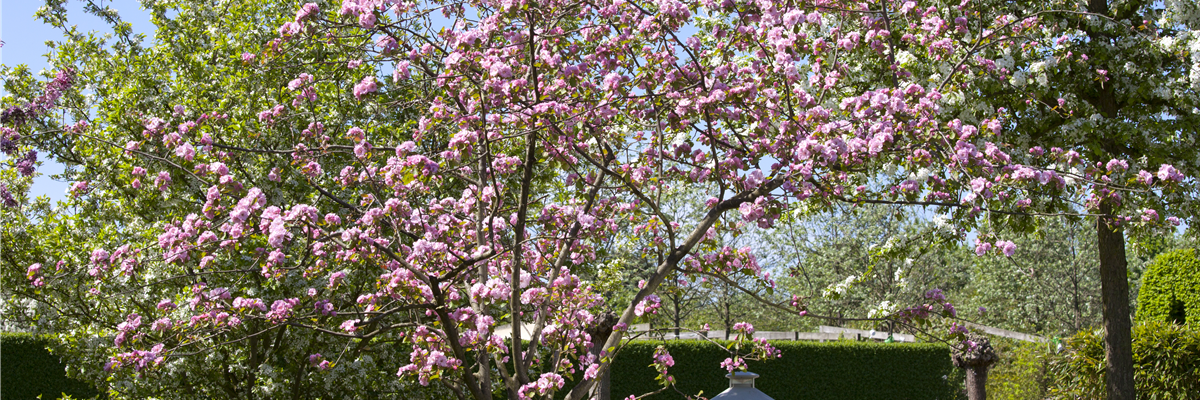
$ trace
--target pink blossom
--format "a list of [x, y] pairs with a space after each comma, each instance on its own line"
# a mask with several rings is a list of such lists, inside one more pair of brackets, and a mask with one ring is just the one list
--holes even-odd
[[273, 323], [279, 323], [284, 321], [292, 316], [292, 309], [299, 304], [300, 300], [296, 298], [288, 298], [290, 299], [276, 300], [271, 307], [271, 311], [267, 313], [266, 317]]
[[252, 61], [257, 57], [254, 53], [244, 52], [241, 54], [241, 58], [243, 62], [248, 63]]
[[173, 325], [171, 319], [167, 317], [164, 317], [154, 321], [151, 326], [151, 329], [155, 331], [162, 332], [170, 329]]
[[1015, 253], [1016, 247], [1015, 243], [1008, 241], [997, 241], [996, 244], [997, 249], [1003, 254], [1007, 257], [1011, 257]]
[[279, 28], [278, 32], [280, 36], [292, 36], [300, 32], [303, 26], [299, 23], [295, 22], [286, 22]]
[[674, 366], [675, 362], [673, 358], [665, 348], [660, 347], [655, 351], [654, 358], [654, 362], [658, 367], [662, 369], [662, 373], [666, 375], [666, 368]]
[[612, 72], [604, 76], [601, 88], [606, 91], [610, 91], [616, 89], [623, 79], [622, 75], [616, 72]]
[[973, 192], [978, 193], [982, 193], [992, 186], [992, 183], [987, 179], [982, 177], [978, 177], [970, 181], [970, 185]]
[[220, 176], [229, 175], [228, 167], [223, 163], [217, 162], [208, 165], [208, 170], [210, 173], [214, 173]]
[[1106, 170], [1109, 172], [1118, 172], [1122, 171], [1127, 170], [1129, 166], [1127, 161], [1118, 159], [1111, 159], [1106, 165]]
[[512, 68], [507, 64], [503, 62], [497, 62], [490, 65], [489, 71], [490, 75], [494, 77], [508, 78], [512, 77]]
[[319, 12], [319, 6], [315, 3], [305, 3], [297, 12], [295, 18], [295, 22], [300, 22], [315, 14]]
[[352, 334], [356, 332], [358, 328], [356, 325], [360, 320], [356, 319], [348, 320], [341, 323], [340, 328], [344, 331]]
[[358, 21], [360, 25], [364, 28], [370, 29], [374, 27], [376, 22], [376, 17], [372, 11], [367, 10], [360, 13]]
[[155, 184], [159, 191], [164, 191], [170, 186], [172, 179], [170, 173], [166, 171], [160, 171], [155, 179]]
[[758, 204], [751, 202], [745, 202], [740, 205], [738, 210], [744, 220], [748, 222], [753, 222], [765, 216], [765, 210]]
[[191, 144], [185, 143], [180, 146], [176, 148], [175, 152], [177, 156], [187, 161], [192, 161], [196, 154], [196, 150]]
[[756, 188], [762, 184], [765, 180], [762, 170], [756, 169], [747, 174], [744, 181], [746, 185], [746, 190], [751, 190]]
[[403, 157], [407, 154], [415, 150], [416, 146], [414, 142], [410, 141], [405, 141], [396, 147], [395, 151], [397, 157]]
[[739, 369], [745, 369], [745, 364], [744, 359], [737, 357], [736, 359], [732, 358], [727, 358], [719, 365], [723, 368], [730, 372]]
[[982, 256], [992, 249], [992, 244], [987, 242], [981, 241], [977, 239], [976, 242], [975, 254], [978, 256]]
[[72, 195], [72, 197], [78, 197], [89, 192], [89, 181], [80, 181], [75, 183], [68, 189], [68, 193]]
[[279, 249], [275, 249], [269, 253], [267, 259], [267, 263], [271, 265], [278, 265], [282, 263], [286, 259], [286, 255]]
[[327, 224], [336, 225], [341, 223], [341, 219], [338, 215], [331, 213], [325, 215], [324, 220]]
[[1141, 219], [1145, 222], [1150, 222], [1159, 220], [1159, 215], [1156, 210], [1147, 208], [1142, 210], [1142, 215]]
[[372, 148], [369, 142], [365, 141], [362, 141], [355, 145], [353, 150], [356, 157], [360, 159], [364, 159], [368, 157]]
[[288, 89], [292, 90], [296, 90], [300, 88], [304, 85], [313, 81], [313, 76], [307, 73], [301, 73], [298, 77], [289, 82]]
[[410, 62], [406, 60], [403, 60], [396, 63], [392, 74], [393, 82], [398, 82], [403, 79], [408, 79], [410, 76], [409, 68]]
[[649, 294], [635, 306], [634, 312], [636, 316], [641, 316], [645, 314], [656, 314], [658, 309], [661, 307], [661, 302], [659, 297], [654, 294]]
[[1176, 168], [1169, 164], [1162, 164], [1156, 175], [1160, 180], [1165, 181], [1169, 181], [1182, 182], [1185, 176], [1176, 169]]
[[261, 312], [266, 312], [268, 309], [264, 302], [260, 299], [256, 298], [248, 298], [236, 297], [232, 303], [232, 305], [235, 309], [244, 310], [257, 310]]
[[384, 36], [377, 40], [375, 44], [381, 53], [387, 54], [392, 52], [398, 49], [398, 45], [397, 41], [394, 37], [388, 36]]
[[328, 280], [328, 287], [332, 289], [337, 287], [342, 281], [345, 278], [346, 274], [343, 270], [332, 273]]
[[318, 301], [314, 305], [314, 311], [318, 314], [325, 316], [336, 316], [337, 314], [335, 307], [329, 300], [323, 299]]
[[598, 374], [600, 365], [599, 363], [594, 363], [589, 365], [585, 371], [583, 379], [591, 379], [595, 378]]
[[130, 313], [125, 321], [117, 325], [117, 330], [121, 332], [128, 332], [133, 331], [137, 329], [141, 326], [141, 316], [135, 313]]
[[35, 263], [30, 265], [27, 269], [27, 280], [31, 280], [31, 285], [35, 287], [39, 287], [44, 285], [44, 281], [42, 280], [41, 273], [42, 264], [38, 263]]
[[323, 174], [323, 170], [320, 164], [315, 161], [309, 161], [305, 166], [301, 168], [301, 172], [307, 176], [311, 178], [316, 178]]
[[363, 80], [354, 86], [353, 90], [353, 94], [355, 98], [361, 100], [363, 95], [377, 91], [377, 85], [374, 76], [370, 76], [363, 78]]
[[1144, 170], [1139, 170], [1137, 177], [1137, 181], [1145, 185], [1151, 185], [1154, 180], [1154, 174]]

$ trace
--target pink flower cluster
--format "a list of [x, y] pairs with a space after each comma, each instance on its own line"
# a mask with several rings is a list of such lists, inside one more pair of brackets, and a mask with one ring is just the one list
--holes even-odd
[[977, 256], [982, 256], [986, 254], [994, 248], [1000, 253], [1007, 257], [1012, 257], [1015, 253], [1016, 247], [1015, 243], [1008, 241], [998, 241], [993, 244], [977, 239], [976, 244], [975, 252]]

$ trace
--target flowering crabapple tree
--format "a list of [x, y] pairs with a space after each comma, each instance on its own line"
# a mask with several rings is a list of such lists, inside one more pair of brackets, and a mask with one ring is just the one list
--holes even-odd
[[[391, 348], [397, 382], [436, 383], [460, 398], [583, 398], [591, 395], [634, 323], [661, 308], [655, 291], [674, 273], [751, 278], [772, 287], [752, 248], [720, 246], [723, 233], [771, 228], [780, 215], [799, 205], [820, 210], [835, 203], [888, 203], [947, 208], [961, 227], [995, 226], [979, 244], [980, 253], [1014, 254], [1016, 247], [998, 236], [1037, 218], [1078, 211], [1066, 199], [1091, 195], [1090, 206], [1114, 197], [1155, 199], [1191, 192], [1191, 182], [1172, 165], [1138, 167], [1126, 159], [1096, 166], [1075, 150], [1001, 141], [1014, 118], [1005, 109], [947, 109], [971, 98], [980, 80], [961, 79], [990, 67], [978, 51], [987, 46], [1024, 51], [1028, 34], [1044, 29], [1039, 16], [936, 2], [896, 1], [510, 1], [418, 2], [347, 0], [339, 4], [309, 3], [267, 19], [277, 24], [257, 41], [242, 41], [213, 29], [193, 38], [159, 35], [160, 42], [195, 41], [184, 46], [156, 46], [153, 61], [138, 51], [109, 50], [81, 38], [59, 51], [58, 63], [88, 80], [64, 116], [5, 126], [7, 135], [24, 134], [21, 146], [53, 148], [78, 170], [69, 202], [91, 217], [60, 222], [43, 215], [36, 231], [66, 230], [75, 221], [94, 230], [61, 247], [44, 240], [6, 266], [24, 264], [25, 298], [54, 311], [73, 337], [102, 337], [85, 345], [89, 354], [102, 360], [112, 394], [125, 395], [164, 379], [187, 380], [186, 362], [243, 363], [211, 378], [225, 391], [245, 398], [304, 392], [310, 384], [375, 362], [374, 346]], [[663, 254], [631, 300], [617, 304], [598, 294], [590, 282], [614, 237]], [[956, 312], [939, 291], [929, 291], [920, 301], [885, 317], [912, 324]], [[692, 203], [705, 211], [694, 218], [674, 218], [662, 200], [685, 188], [705, 193]], [[1147, 229], [1166, 224], [1167, 216], [1141, 211], [1124, 202], [1101, 211]], [[167, 20], [166, 5], [153, 8], [160, 27], [222, 17], [191, 2], [177, 22]], [[667, 386], [672, 359], [665, 351], [654, 358]], [[291, 334], [300, 335], [287, 352], [265, 351]], [[744, 348], [764, 358], [776, 354], [759, 341]], [[135, 69], [148, 77], [112, 77], [114, 67]], [[804, 314], [802, 298], [775, 306]], [[944, 335], [965, 340], [965, 331], [952, 324]], [[940, 77], [922, 66], [952, 64]], [[749, 339], [753, 327], [738, 324], [741, 341]], [[734, 353], [723, 367], [745, 368]], [[121, 92], [128, 86], [146, 85], [146, 93]], [[176, 76], [203, 77], [177, 86]]]

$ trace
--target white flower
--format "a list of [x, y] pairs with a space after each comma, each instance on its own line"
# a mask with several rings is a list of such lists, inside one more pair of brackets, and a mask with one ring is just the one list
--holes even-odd
[[1165, 36], [1159, 40], [1159, 44], [1161, 45], [1163, 49], [1170, 50], [1174, 46], [1175, 42], [1175, 38], [1171, 36]]
[[915, 180], [922, 183], [926, 182], [929, 178], [932, 172], [929, 168], [920, 168], [916, 173], [916, 178]]
[[940, 230], [949, 230], [953, 227], [949, 223], [949, 215], [939, 214], [932, 217], [932, 221], [935, 227]]
[[897, 311], [897, 306], [889, 301], [885, 300], [878, 305], [872, 309], [868, 313], [868, 318], [885, 318], [889, 316]]
[[849, 275], [844, 281], [832, 284], [824, 289], [823, 295], [824, 297], [837, 299], [847, 294], [854, 283], [858, 281], [860, 277], [856, 275]]
[[1027, 84], [1027, 77], [1025, 71], [1017, 70], [1013, 75], [1009, 81], [1015, 86], [1022, 87]]

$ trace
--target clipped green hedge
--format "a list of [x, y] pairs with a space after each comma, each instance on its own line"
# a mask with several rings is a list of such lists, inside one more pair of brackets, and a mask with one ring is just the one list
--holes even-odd
[[[1200, 330], [1162, 321], [1147, 321], [1135, 325], [1133, 333], [1135, 384], [1139, 398], [1160, 399], [1200, 400]], [[1067, 340], [1066, 352], [1054, 358], [1050, 365], [1051, 374], [1055, 379], [1051, 386], [1050, 399], [1106, 398], [1104, 348], [1102, 333], [1098, 331], [1082, 332]]]
[[1160, 321], [1182, 323], [1189, 321], [1200, 322], [1200, 261], [1197, 257], [1195, 249], [1183, 249], [1162, 254], [1156, 257], [1148, 267], [1139, 290], [1137, 317], [1138, 321]]
[[46, 347], [50, 343], [48, 339], [24, 333], [14, 333], [2, 332], [0, 336], [0, 398], [7, 400], [28, 400], [37, 399], [40, 394], [43, 399], [58, 399], [63, 393], [76, 398], [90, 398], [98, 395], [97, 391], [86, 383], [66, 377], [65, 367], [56, 356], [51, 355]]
[[[859, 342], [851, 341], [817, 342], [771, 341], [783, 353], [779, 359], [748, 362], [748, 370], [760, 375], [755, 386], [776, 400], [827, 399], [853, 400], [904, 399], [959, 399], [963, 374], [952, 366], [948, 348], [942, 345]], [[611, 382], [612, 399], [623, 399], [632, 394], [640, 395], [659, 389], [653, 378], [658, 375], [650, 365], [655, 348], [663, 344], [676, 361], [670, 372], [676, 378], [677, 388], [685, 394], [695, 395], [703, 391], [703, 397], [711, 397], [728, 388], [727, 372], [719, 365], [729, 354], [722, 348], [703, 341], [636, 341], [625, 347], [614, 360]], [[682, 399], [682, 394], [669, 389], [648, 399]]]

